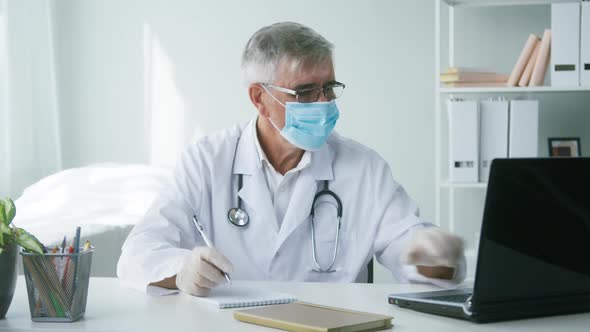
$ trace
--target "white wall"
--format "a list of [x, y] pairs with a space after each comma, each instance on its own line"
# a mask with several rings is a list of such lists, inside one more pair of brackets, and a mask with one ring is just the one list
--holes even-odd
[[[248, 119], [256, 113], [249, 103], [239, 69], [242, 49], [249, 37], [260, 27], [279, 21], [297, 21], [311, 26], [336, 45], [335, 54], [337, 79], [348, 85], [339, 104], [342, 114], [337, 127], [338, 131], [375, 149], [390, 163], [394, 176], [420, 204], [423, 216], [430, 221], [434, 218], [434, 72], [434, 0], [396, 1], [374, 0], [363, 1], [307, 0], [283, 2], [264, 0], [239, 1], [137, 0], [61, 0], [55, 2], [56, 40], [64, 167], [74, 167], [102, 161], [172, 163], [179, 148], [191, 139]], [[509, 72], [528, 33], [537, 32], [548, 24], [548, 6], [529, 10], [517, 8], [513, 11], [468, 9], [473, 15], [465, 19], [458, 16], [458, 36], [468, 42], [458, 44], [457, 54], [467, 54], [461, 65], [479, 65], [478, 58], [500, 71]], [[542, 137], [555, 134], [584, 136], [589, 132], [578, 123], [589, 118], [577, 109], [577, 120], [555, 124], [558, 114], [548, 115], [552, 122], [541, 121]], [[375, 280], [389, 280], [389, 274], [378, 268]], [[505, 56], [497, 56], [497, 47], [505, 50]], [[572, 101], [566, 104], [576, 109], [580, 103]], [[475, 200], [464, 204], [481, 204], [481, 198]], [[464, 236], [470, 236], [475, 231], [470, 229]], [[474, 229], [480, 223], [475, 216]], [[540, 149], [546, 145], [541, 140]]]

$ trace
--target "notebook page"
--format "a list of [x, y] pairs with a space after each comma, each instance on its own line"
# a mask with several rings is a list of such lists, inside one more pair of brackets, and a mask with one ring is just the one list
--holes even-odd
[[297, 298], [288, 294], [270, 291], [259, 288], [231, 285], [226, 284], [213, 288], [207, 297], [193, 297], [197, 300], [215, 305], [219, 308], [228, 308], [245, 307], [288, 303], [297, 301]]

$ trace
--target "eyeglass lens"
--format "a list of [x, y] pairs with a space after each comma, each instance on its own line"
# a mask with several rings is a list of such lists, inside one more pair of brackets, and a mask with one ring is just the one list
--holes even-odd
[[344, 89], [344, 85], [337, 85], [333, 86], [329, 86], [322, 88], [312, 89], [300, 91], [297, 94], [297, 101], [304, 103], [315, 102], [319, 99], [322, 92], [323, 92], [325, 97], [329, 100], [333, 100], [341, 96]]

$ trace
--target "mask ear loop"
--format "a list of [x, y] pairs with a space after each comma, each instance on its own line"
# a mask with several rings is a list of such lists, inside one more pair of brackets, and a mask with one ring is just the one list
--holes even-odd
[[286, 105], [284, 104], [275, 97], [268, 89], [264, 84], [260, 83], [259, 84], [270, 96], [282, 106], [286, 108]]
[[[279, 101], [268, 89], [264, 84], [260, 83], [259, 84], [273, 99], [281, 105], [286, 108], [286, 105]], [[268, 118], [270, 122], [276, 130], [280, 133], [282, 130], [277, 127], [270, 117], [268, 117]]]

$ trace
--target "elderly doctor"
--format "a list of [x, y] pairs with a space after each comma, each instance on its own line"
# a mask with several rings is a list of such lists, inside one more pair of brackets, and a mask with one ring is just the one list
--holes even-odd
[[[225, 281], [223, 273], [229, 273], [232, 279], [249, 280], [346, 282], [366, 282], [368, 273], [367, 265], [374, 256], [401, 282], [429, 282], [443, 286], [452, 286], [462, 281], [465, 274], [465, 261], [461, 240], [432, 226], [418, 217], [418, 207], [401, 185], [393, 180], [389, 166], [378, 153], [333, 131], [340, 114], [335, 100], [342, 95], [345, 85], [336, 80], [332, 55], [333, 45], [312, 29], [297, 23], [285, 22], [265, 27], [256, 32], [247, 43], [241, 60], [251, 102], [257, 110], [257, 116], [247, 123], [212, 134], [189, 146], [182, 156], [177, 167], [173, 187], [159, 195], [143, 220], [132, 230], [123, 247], [117, 269], [118, 277], [143, 290], [149, 285], [173, 288], [198, 296], [206, 296], [211, 288]], [[215, 248], [208, 248], [193, 223], [193, 214], [202, 226]]]

